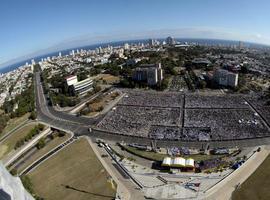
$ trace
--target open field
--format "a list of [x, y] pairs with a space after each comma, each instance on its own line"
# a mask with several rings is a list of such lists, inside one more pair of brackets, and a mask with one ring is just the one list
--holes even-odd
[[27, 159], [17, 168], [17, 172], [20, 173], [22, 171], [32, 163], [37, 160], [37, 159], [41, 157], [60, 144], [67, 140], [70, 136], [70, 134], [65, 134], [65, 136], [61, 137], [56, 137], [52, 140], [47, 143], [46, 146], [40, 149], [37, 149], [33, 155], [31, 155], [31, 157]]
[[0, 134], [1, 135], [3, 135], [8, 132], [15, 128], [15, 127], [19, 125], [28, 119], [30, 115], [31, 114], [27, 113], [26, 114], [20, 117], [11, 119], [8, 121], [7, 125], [4, 129]]
[[[168, 155], [164, 154], [156, 153], [151, 151], [147, 151], [139, 150], [133, 147], [125, 146], [124, 148], [129, 152], [135, 155], [151, 160], [157, 161], [161, 161], [166, 157], [168, 157]], [[196, 161], [198, 161], [210, 159], [222, 157], [221, 155], [205, 155], [197, 154], [195, 155], [182, 156], [180, 157], [188, 158], [192, 158]]]
[[28, 124], [21, 128], [17, 130], [9, 137], [2, 143], [1, 142], [0, 149], [0, 158], [1, 158], [8, 153], [13, 149], [14, 149], [16, 142], [23, 138], [34, 128], [36, 124], [35, 124], [31, 123], [33, 124]]
[[119, 92], [113, 92], [111, 93], [105, 94], [96, 98], [95, 99], [90, 101], [91, 102], [86, 103], [86, 107], [83, 109], [83, 113], [84, 111], [88, 114], [85, 115], [92, 116], [102, 111], [110, 102], [114, 100], [119, 96]]
[[101, 74], [98, 76], [98, 80], [102, 81], [103, 83], [103, 80], [105, 84], [111, 84], [119, 82], [120, 78], [119, 80], [119, 77], [108, 74]]
[[86, 139], [79, 139], [43, 163], [28, 175], [33, 183], [35, 193], [47, 200], [59, 200], [63, 199], [68, 200], [87, 200], [112, 199], [116, 196], [108, 174], [104, 169], [89, 145]]
[[270, 192], [269, 188], [270, 184], [270, 155], [268, 155], [268, 156], [265, 160], [249, 178], [233, 193], [232, 198], [234, 200], [243, 200], [241, 199], [250, 200], [269, 200], [270, 198]]

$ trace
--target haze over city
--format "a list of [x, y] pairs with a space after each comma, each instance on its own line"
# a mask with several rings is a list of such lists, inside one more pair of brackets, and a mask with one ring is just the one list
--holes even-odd
[[3, 48], [0, 51], [0, 68], [16, 62], [24, 60], [31, 57], [69, 48], [92, 44], [122, 40], [166, 37], [167, 35], [171, 35], [177, 38], [201, 38], [216, 39], [237, 40], [266, 44], [270, 44], [270, 29], [267, 25], [270, 15], [268, 11], [269, 1], [265, 0], [255, 1], [250, 0], [246, 1], [221, 0], [217, 1], [207, 0], [203, 1], [189, 0], [180, 1], [176, 0], [165, 1], [161, 0], [133, 1], [117, 0], [113, 2], [104, 0], [98, 1], [94, 0], [90, 1], [84, 0], [74, 1], [64, 0], [39, 2], [34, 0], [18, 1], [1, 1], [0, 14], [1, 19], [0, 22], [1, 31], [0, 42]]
[[0, 84], [0, 199], [11, 200], [143, 200], [147, 199], [164, 200], [192, 199], [198, 200], [270, 200], [270, 46], [269, 1], [233, 0], [72, 0], [2, 0], [0, 6]]

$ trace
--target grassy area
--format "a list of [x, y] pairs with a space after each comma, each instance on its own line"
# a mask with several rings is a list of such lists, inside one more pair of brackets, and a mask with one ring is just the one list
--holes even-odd
[[[165, 157], [169, 156], [167, 155], [158, 153], [150, 151], [147, 151], [139, 150], [133, 147], [125, 146], [124, 145], [124, 149], [125, 149], [129, 152], [135, 155], [151, 160], [158, 161], [162, 161]], [[207, 160], [207, 159], [211, 159], [219, 157], [221, 157], [221, 155], [205, 155], [198, 154], [194, 155], [183, 156], [181, 157], [188, 158], [192, 158], [196, 161]]]
[[98, 78], [100, 78], [97, 80], [101, 80], [103, 83], [108, 84], [118, 83], [120, 79], [119, 78], [119, 77], [108, 74], [100, 74]]
[[20, 117], [11, 119], [8, 121], [7, 125], [4, 129], [0, 134], [1, 135], [3, 135], [8, 132], [15, 128], [15, 127], [19, 125], [28, 119], [30, 115], [30, 113], [26, 113], [26, 114]]
[[269, 200], [270, 198], [270, 189], [269, 191], [270, 183], [270, 154], [265, 160], [249, 178], [241, 185], [239, 189], [238, 189], [233, 193], [232, 198], [234, 200], [243, 200], [241, 199], [250, 200]]
[[46, 144], [46, 146], [38, 150], [28, 159], [17, 169], [18, 173], [19, 173], [25, 169], [28, 166], [39, 158], [44, 155], [57, 146], [67, 140], [70, 136], [70, 134], [66, 134], [65, 136], [61, 137], [56, 137], [52, 140]]
[[86, 104], [87, 107], [88, 105], [88, 109], [86, 109], [90, 112], [86, 112], [88, 116], [92, 116], [102, 111], [109, 103], [110, 102], [116, 99], [119, 95], [119, 93], [117, 92], [112, 92], [112, 93], [99, 97], [98, 97], [95, 99]]
[[33, 184], [35, 193], [47, 200], [58, 200], [62, 199], [69, 200], [86, 200], [113, 199], [115, 196], [115, 191], [107, 173], [104, 169], [91, 148], [86, 139], [79, 139], [43, 163], [37, 168], [29, 174], [29, 176]]
[[35, 126], [37, 124], [33, 123], [32, 124], [28, 124], [21, 128], [17, 130], [13, 133], [2, 143], [1, 142], [0, 149], [0, 159], [4, 157], [3, 156], [9, 153], [15, 146], [17, 141], [24, 138]]

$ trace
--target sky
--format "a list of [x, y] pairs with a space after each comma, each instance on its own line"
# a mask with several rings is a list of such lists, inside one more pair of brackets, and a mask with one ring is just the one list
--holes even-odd
[[270, 44], [270, 0], [1, 0], [0, 5], [0, 67], [34, 56], [49, 53], [53, 51], [103, 42], [107, 42], [121, 40], [165, 37], [169, 35], [180, 38], [205, 38], [238, 40], [266, 44]]

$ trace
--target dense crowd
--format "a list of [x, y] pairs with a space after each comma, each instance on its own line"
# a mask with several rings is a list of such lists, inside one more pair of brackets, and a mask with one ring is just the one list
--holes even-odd
[[181, 139], [181, 128], [176, 126], [169, 127], [163, 126], [151, 126], [149, 133], [149, 137], [155, 139], [162, 140], [160, 139], [175, 140]]
[[103, 120], [98, 124], [98, 127], [107, 130], [114, 132], [118, 132], [130, 135], [134, 135], [139, 136], [148, 137], [148, 133], [151, 126], [152, 125], [175, 126], [180, 126], [180, 121], [181, 123], [180, 117], [181, 113], [179, 108], [162, 108], [146, 107], [124, 106], [117, 106], [105, 116]]
[[212, 159], [201, 161], [199, 164], [200, 169], [203, 170], [211, 169], [215, 168], [219, 166], [226, 165], [230, 164], [221, 158], [214, 158], [216, 159]]
[[210, 136], [212, 140], [239, 139], [261, 137], [266, 136], [270, 134], [267, 128], [261, 120], [260, 117], [250, 110], [227, 110], [219, 109], [205, 110], [194, 109], [190, 110], [185, 110], [185, 126], [190, 127], [209, 127], [211, 130], [211, 136]]
[[124, 90], [126, 94], [116, 107], [109, 112], [98, 125], [99, 128], [112, 132], [133, 136], [146, 137], [158, 140], [206, 141], [215, 140], [228, 140], [270, 136], [270, 132], [266, 123], [264, 123], [260, 115], [263, 115], [266, 120], [269, 120], [270, 112], [269, 107], [260, 107], [256, 108], [258, 113], [253, 110], [249, 100], [242, 95], [224, 95], [208, 96], [189, 94], [185, 94], [185, 107], [184, 114], [181, 106], [184, 101], [183, 95], [179, 93], [171, 92], [162, 93], [150, 91]]
[[177, 76], [173, 77], [173, 78], [170, 84], [169, 91], [173, 91], [180, 92], [188, 89], [186, 85], [186, 82], [185, 82], [183, 77], [181, 76]]
[[125, 90], [126, 95], [122, 99], [119, 103], [119, 105], [126, 105], [141, 106], [160, 107], [181, 107], [183, 99], [183, 95], [179, 93], [172, 92], [168, 92], [164, 93], [151, 91], [139, 91], [133, 90], [135, 91], [129, 90]]
[[189, 94], [191, 95], [186, 95], [185, 100], [185, 108], [248, 108], [249, 106], [247, 102], [244, 99], [242, 95], [214, 95], [216, 96], [210, 95], [212, 96], [197, 95]]

